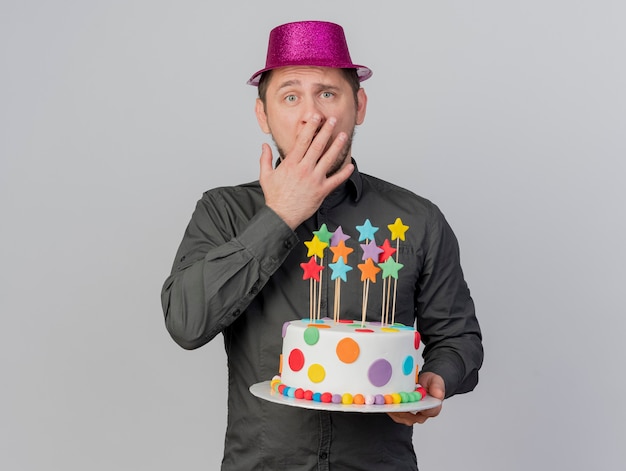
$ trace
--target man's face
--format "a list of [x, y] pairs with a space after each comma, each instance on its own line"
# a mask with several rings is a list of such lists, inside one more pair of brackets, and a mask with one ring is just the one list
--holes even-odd
[[[257, 98], [256, 109], [257, 119], [263, 132], [271, 134], [282, 159], [288, 157], [302, 128], [315, 113], [321, 117], [320, 127], [327, 120], [333, 116], [337, 120], [332, 137], [327, 144], [327, 148], [341, 131], [345, 132], [350, 139], [345, 149], [344, 158], [338, 168], [346, 162], [351, 155], [351, 139], [356, 125], [360, 124], [364, 121], [367, 100], [364, 90], [360, 89], [357, 94], [357, 104], [355, 100], [353, 90], [339, 69], [320, 67], [285, 67], [273, 70], [267, 89], [265, 105]], [[338, 169], [333, 169], [332, 173]]]

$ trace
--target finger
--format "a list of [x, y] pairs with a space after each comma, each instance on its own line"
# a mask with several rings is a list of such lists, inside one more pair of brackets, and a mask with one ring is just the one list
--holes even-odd
[[262, 143], [262, 151], [260, 159], [260, 178], [262, 179], [264, 175], [269, 174], [273, 169], [272, 163], [273, 159], [273, 154], [271, 148], [267, 143]]
[[417, 414], [415, 418], [416, 423], [420, 424], [424, 424], [430, 417], [425, 416], [420, 414]]
[[422, 424], [428, 420], [429, 418], [433, 418], [439, 415], [442, 409], [441, 405], [434, 408], [429, 409], [421, 411], [418, 412], [415, 416], [416, 422], [420, 424]]
[[424, 385], [423, 383], [422, 385], [426, 390], [429, 396], [442, 400], [445, 398], [445, 388], [441, 382], [434, 380]]
[[429, 386], [431, 387], [427, 389], [429, 395], [437, 399], [443, 400], [445, 397], [445, 390], [442, 386], [442, 385], [436, 383]]
[[328, 144], [332, 136], [336, 122], [336, 118], [331, 117], [315, 132], [317, 133], [312, 140], [306, 152], [305, 157], [311, 165], [317, 165], [319, 160], [325, 152], [328, 146]]
[[354, 170], [354, 165], [350, 162], [344, 167], [339, 170], [335, 173], [329, 176], [327, 176], [323, 183], [327, 190], [331, 191], [345, 181], [349, 179]]
[[420, 384], [425, 388], [429, 395], [438, 399], [443, 400], [445, 397], [445, 383], [442, 377], [434, 373], [430, 372], [426, 372], [420, 375]]
[[[314, 114], [310, 116], [298, 135], [297, 135], [293, 150], [290, 152], [289, 156], [292, 162], [298, 162], [302, 160], [309, 149], [320, 127], [322, 119], [319, 114]], [[326, 143], [328, 140], [327, 136]]]
[[344, 162], [342, 161], [348, 157], [344, 152], [345, 146], [347, 145], [348, 137], [345, 132], [341, 132], [334, 140], [323, 155], [317, 162], [315, 169], [318, 172], [326, 176], [331, 169], [336, 169]]

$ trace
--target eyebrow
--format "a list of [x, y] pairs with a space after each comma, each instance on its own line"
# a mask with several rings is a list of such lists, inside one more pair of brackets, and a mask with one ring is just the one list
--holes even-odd
[[[288, 80], [278, 85], [277, 91], [293, 86], [300, 86], [302, 85], [300, 80]], [[335, 90], [339, 90], [339, 87], [337, 86], [318, 82], [313, 85], [319, 90], [326, 89]]]

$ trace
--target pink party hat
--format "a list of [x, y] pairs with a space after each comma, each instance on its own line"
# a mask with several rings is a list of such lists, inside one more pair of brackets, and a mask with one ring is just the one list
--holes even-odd
[[360, 82], [371, 77], [372, 71], [367, 67], [352, 63], [343, 29], [340, 25], [328, 22], [318, 21], [302, 21], [284, 24], [274, 28], [270, 33], [265, 67], [254, 74], [246, 83], [257, 86], [262, 73], [269, 70], [287, 66], [312, 66], [338, 68], [356, 68]]

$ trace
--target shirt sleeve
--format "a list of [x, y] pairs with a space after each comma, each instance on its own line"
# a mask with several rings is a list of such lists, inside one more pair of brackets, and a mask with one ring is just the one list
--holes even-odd
[[416, 294], [417, 318], [417, 326], [425, 343], [423, 372], [433, 372], [443, 377], [446, 387], [446, 397], [471, 391], [478, 383], [478, 373], [483, 361], [482, 335], [475, 313], [475, 308], [461, 268], [458, 242], [451, 228], [438, 208], [434, 207], [430, 219], [426, 244], [424, 268], [419, 280], [419, 288]]
[[164, 283], [161, 295], [166, 327], [173, 339], [184, 349], [195, 349], [207, 343], [226, 328], [241, 314], [298, 242], [297, 235], [268, 207], [262, 204], [256, 212], [249, 208], [234, 208], [224, 203], [219, 192], [207, 192], [198, 203], [179, 247], [171, 274]]

